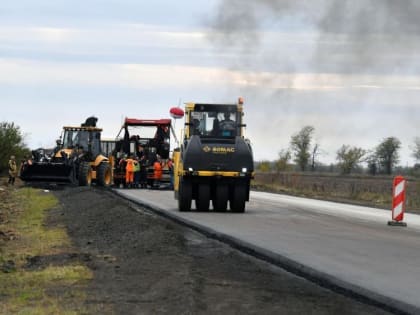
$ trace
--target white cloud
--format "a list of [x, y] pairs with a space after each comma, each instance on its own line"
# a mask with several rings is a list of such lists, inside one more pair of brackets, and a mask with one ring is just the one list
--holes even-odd
[[27, 42], [49, 43], [50, 42], [68, 42], [75, 39], [80, 30], [68, 28], [41, 27], [28, 27], [4, 26], [0, 28], [0, 40], [5, 41], [18, 43]]
[[309, 90], [347, 90], [351, 93], [354, 89], [367, 90], [420, 90], [420, 76], [380, 75], [352, 75], [297, 73], [242, 72], [220, 68], [200, 67], [177, 65], [123, 64], [101, 63], [60, 63], [36, 61], [17, 59], [0, 59], [0, 82], [7, 84], [18, 84], [39, 86], [46, 85], [81, 85], [104, 86], [117, 86], [135, 88], [178, 87], [198, 86], [202, 85], [219, 86], [234, 85], [247, 87], [257, 87], [266, 89]]
[[89, 28], [83, 28], [28, 26], [23, 27], [17, 26], [4, 26], [0, 28], [0, 40], [12, 44], [21, 45], [22, 43], [43, 45], [54, 44], [71, 44], [73, 48], [87, 48], [93, 45], [107, 47], [105, 46], [159, 47], [172, 48], [176, 47], [197, 48], [204, 45], [206, 41], [206, 34], [201, 31], [188, 31], [180, 29], [175, 29], [169, 30], [160, 26], [143, 24], [112, 24], [110, 25], [102, 25]]
[[175, 86], [193, 86], [205, 84], [219, 85], [228, 83], [227, 72], [222, 69], [216, 69], [186, 66], [134, 64], [67, 63], [58, 63], [20, 60], [0, 59], [0, 82], [6, 84], [14, 84], [36, 86], [72, 86], [76, 85], [107, 86], [115, 86], [135, 88], [149, 88]]

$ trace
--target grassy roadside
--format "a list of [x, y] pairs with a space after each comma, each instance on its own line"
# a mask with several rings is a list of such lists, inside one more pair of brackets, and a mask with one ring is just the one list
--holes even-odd
[[273, 183], [274, 184], [267, 184], [254, 181], [252, 184], [251, 188], [257, 191], [261, 191], [275, 193], [290, 195], [292, 196], [308, 198], [346, 203], [351, 204], [386, 209], [390, 208], [391, 202], [391, 194], [384, 194], [369, 192], [360, 192], [352, 194], [352, 195], [335, 193], [326, 191], [315, 191], [307, 189], [300, 189], [292, 188]]
[[[48, 210], [58, 206], [58, 201], [51, 193], [29, 188], [22, 188], [14, 190], [4, 188], [0, 192], [1, 203], [0, 214], [0, 314], [82, 314], [87, 312], [83, 305], [86, 298], [85, 288], [88, 280], [92, 278], [92, 272], [79, 261], [62, 259], [57, 264], [57, 257], [65, 257], [66, 253], [73, 252], [70, 241], [63, 226], [47, 227], [46, 220]], [[35, 265], [30, 262], [44, 262]], [[55, 260], [47, 259], [55, 256]]]
[[[391, 176], [344, 175], [336, 174], [325, 174], [308, 172], [304, 173], [300, 172], [281, 172], [277, 173], [271, 172], [256, 173], [255, 179], [251, 183], [252, 189], [256, 190], [310, 198], [324, 200], [367, 206], [390, 210], [392, 202], [392, 184], [395, 177]], [[407, 183], [406, 188], [406, 212], [420, 213], [420, 180], [406, 176]]]

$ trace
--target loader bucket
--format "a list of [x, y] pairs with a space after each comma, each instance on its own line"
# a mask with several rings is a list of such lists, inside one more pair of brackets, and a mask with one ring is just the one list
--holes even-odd
[[35, 162], [31, 165], [26, 165], [22, 168], [20, 176], [21, 179], [26, 182], [64, 182], [71, 183], [75, 181], [75, 175], [72, 166], [62, 163]]

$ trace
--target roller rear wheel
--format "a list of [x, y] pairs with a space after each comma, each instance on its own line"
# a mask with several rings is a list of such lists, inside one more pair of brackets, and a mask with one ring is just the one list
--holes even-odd
[[217, 184], [215, 192], [215, 196], [213, 200], [213, 205], [214, 211], [225, 212], [227, 208], [228, 199], [229, 195], [229, 190], [228, 185], [224, 184]]
[[233, 188], [233, 193], [232, 198], [230, 201], [230, 207], [233, 212], [242, 213], [245, 211], [245, 205], [247, 193], [247, 188], [245, 184], [236, 184]]
[[179, 211], [186, 212], [184, 211], [189, 211], [191, 210], [192, 196], [192, 185], [190, 181], [189, 180], [181, 179], [179, 184], [179, 188], [178, 205]]
[[207, 211], [209, 210], [210, 202], [210, 186], [207, 184], [199, 184], [198, 189], [198, 197], [196, 200], [196, 206], [197, 210], [202, 211]]

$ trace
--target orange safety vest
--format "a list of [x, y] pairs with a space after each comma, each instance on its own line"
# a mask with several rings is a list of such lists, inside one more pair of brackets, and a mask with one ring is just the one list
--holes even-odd
[[155, 179], [159, 179], [159, 181], [162, 177], [162, 166], [160, 162], [156, 161], [154, 164], [154, 177]]
[[134, 172], [134, 160], [130, 158], [126, 160], [126, 171], [129, 172]]

